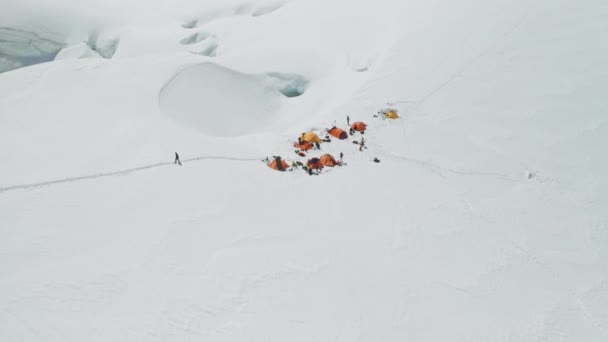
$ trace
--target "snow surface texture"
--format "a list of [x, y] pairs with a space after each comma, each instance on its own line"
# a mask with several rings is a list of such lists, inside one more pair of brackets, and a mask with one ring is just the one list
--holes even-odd
[[[205, 134], [215, 136], [237, 136], [245, 134], [252, 134], [262, 131], [264, 127], [273, 124], [275, 115], [280, 115], [281, 104], [284, 97], [295, 97], [303, 94], [308, 82], [300, 76], [291, 74], [271, 73], [260, 75], [251, 75], [240, 73], [209, 62], [185, 68], [175, 75], [162, 89], [159, 98], [161, 110], [190, 126], [199, 129]], [[233, 97], [238, 100], [226, 103], [226, 96]]]
[[[608, 47], [604, 42], [608, 12], [606, 1], [436, 0], [241, 2], [225, 1], [70, 2], [72, 12], [115, 19], [108, 35], [118, 43], [111, 58], [79, 58], [91, 28], [73, 33], [71, 57], [0, 73], [0, 341], [608, 341], [608, 161], [608, 106], [605, 99]], [[369, 124], [363, 153], [349, 140], [328, 142], [310, 156], [344, 152], [347, 165], [312, 177], [300, 172], [276, 172], [259, 161], [275, 154], [294, 161], [292, 142], [302, 132], [346, 125], [346, 115]], [[37, 2], [9, 0], [0, 4], [0, 16], [18, 9]], [[384, 107], [397, 107], [402, 118], [383, 121], [372, 116]], [[215, 42], [215, 56], [198, 54]], [[180, 152], [183, 166], [173, 165], [173, 152]]]

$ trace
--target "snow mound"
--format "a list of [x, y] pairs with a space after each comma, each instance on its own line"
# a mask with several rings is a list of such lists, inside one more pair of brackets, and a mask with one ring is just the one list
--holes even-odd
[[90, 35], [87, 43], [92, 50], [96, 52], [102, 57], [107, 59], [111, 59], [115, 54], [117, 49], [120, 42], [120, 39], [114, 35], [105, 33], [94, 32]]
[[210, 34], [205, 32], [199, 32], [192, 34], [185, 38], [180, 41], [181, 44], [188, 45], [197, 43], [202, 41], [206, 39], [210, 36]]
[[202, 45], [203, 47], [198, 50], [200, 51], [191, 51], [195, 54], [208, 57], [216, 57], [217, 55], [218, 43], [217, 38], [213, 37], [206, 40]]
[[285, 3], [279, 2], [278, 3], [274, 3], [255, 9], [251, 14], [251, 16], [256, 17], [266, 15], [274, 12], [281, 8], [284, 4]]
[[207, 8], [204, 12], [194, 17], [189, 19], [182, 23], [181, 27], [185, 29], [191, 29], [204, 26], [218, 20], [230, 18], [238, 16], [248, 17], [261, 17], [275, 12], [282, 8], [287, 3], [283, 1], [274, 2], [260, 1], [254, 1], [256, 2], [232, 3], [221, 4], [220, 6]]
[[98, 58], [101, 56], [91, 49], [90, 46], [83, 42], [72, 46], [70, 46], [65, 48], [60, 51], [55, 58], [55, 60], [77, 59], [84, 58]]
[[159, 104], [162, 112], [176, 120], [197, 129], [205, 134], [213, 136], [231, 137], [251, 134], [272, 129], [276, 118], [283, 114], [282, 110], [289, 98], [302, 95], [308, 86], [308, 81], [299, 75], [286, 73], [247, 74], [212, 63], [203, 63], [187, 67], [178, 72], [161, 90], [159, 96]]
[[191, 45], [199, 43], [198, 51], [191, 51], [192, 53], [208, 57], [216, 57], [216, 53], [218, 48], [218, 41], [217, 37], [207, 32], [198, 32], [190, 35], [180, 40], [180, 43], [184, 45]]

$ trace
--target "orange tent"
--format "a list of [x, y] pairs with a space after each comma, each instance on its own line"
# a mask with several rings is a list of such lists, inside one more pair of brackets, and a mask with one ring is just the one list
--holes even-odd
[[302, 144], [300, 144], [296, 142], [295, 144], [294, 142], [294, 147], [298, 148], [298, 149], [303, 151], [307, 151], [313, 148], [313, 144], [309, 142], [306, 142]]
[[329, 154], [326, 154], [320, 157], [320, 163], [325, 166], [332, 167], [333, 167], [339, 164], [333, 156]]
[[363, 122], [356, 122], [352, 124], [351, 128], [352, 130], [357, 131], [364, 132], [366, 129], [367, 125]]
[[339, 139], [343, 140], [348, 138], [348, 134], [343, 130], [339, 128], [335, 127], [334, 127], [328, 131], [329, 134]]
[[323, 168], [323, 164], [321, 162], [319, 158], [312, 158], [307, 161], [307, 166], [311, 169], [321, 169]]
[[283, 160], [279, 157], [276, 157], [275, 159], [271, 161], [268, 165], [269, 167], [276, 170], [283, 171], [287, 170], [290, 166], [287, 162]]

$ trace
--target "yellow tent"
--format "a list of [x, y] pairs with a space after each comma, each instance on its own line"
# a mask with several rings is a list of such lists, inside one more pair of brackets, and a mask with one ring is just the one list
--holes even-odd
[[303, 133], [301, 139], [307, 142], [316, 143], [321, 143], [321, 140], [317, 134], [313, 132], [309, 132], [307, 133]]
[[396, 111], [392, 110], [386, 113], [386, 117], [390, 119], [395, 119], [399, 118], [399, 116]]

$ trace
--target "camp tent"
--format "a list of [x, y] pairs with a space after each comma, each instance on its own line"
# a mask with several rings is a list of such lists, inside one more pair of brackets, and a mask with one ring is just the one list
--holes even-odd
[[311, 169], [321, 169], [323, 168], [323, 164], [321, 162], [319, 158], [312, 158], [307, 161], [307, 166]]
[[326, 154], [320, 157], [320, 163], [324, 166], [333, 167], [337, 165], [338, 165], [338, 163], [336, 159], [331, 155], [330, 154]]
[[328, 131], [329, 134], [339, 139], [343, 140], [348, 138], [348, 134], [343, 130], [339, 128], [335, 127], [334, 127]]
[[303, 133], [301, 137], [303, 141], [313, 143], [321, 143], [321, 140], [317, 134], [313, 132], [309, 132], [307, 133]]
[[302, 144], [300, 144], [296, 142], [295, 144], [294, 142], [294, 147], [298, 148], [298, 149], [303, 151], [307, 151], [313, 148], [313, 144], [309, 142], [306, 142]]
[[356, 122], [352, 124], [351, 128], [352, 130], [357, 131], [364, 132], [366, 129], [367, 125], [363, 122]]
[[386, 117], [390, 119], [395, 119], [399, 118], [399, 116], [397, 112], [398, 111], [392, 110], [387, 112], [386, 113]]
[[287, 162], [283, 160], [280, 157], [276, 157], [267, 165], [271, 168], [276, 170], [283, 171], [287, 170], [290, 166]]

